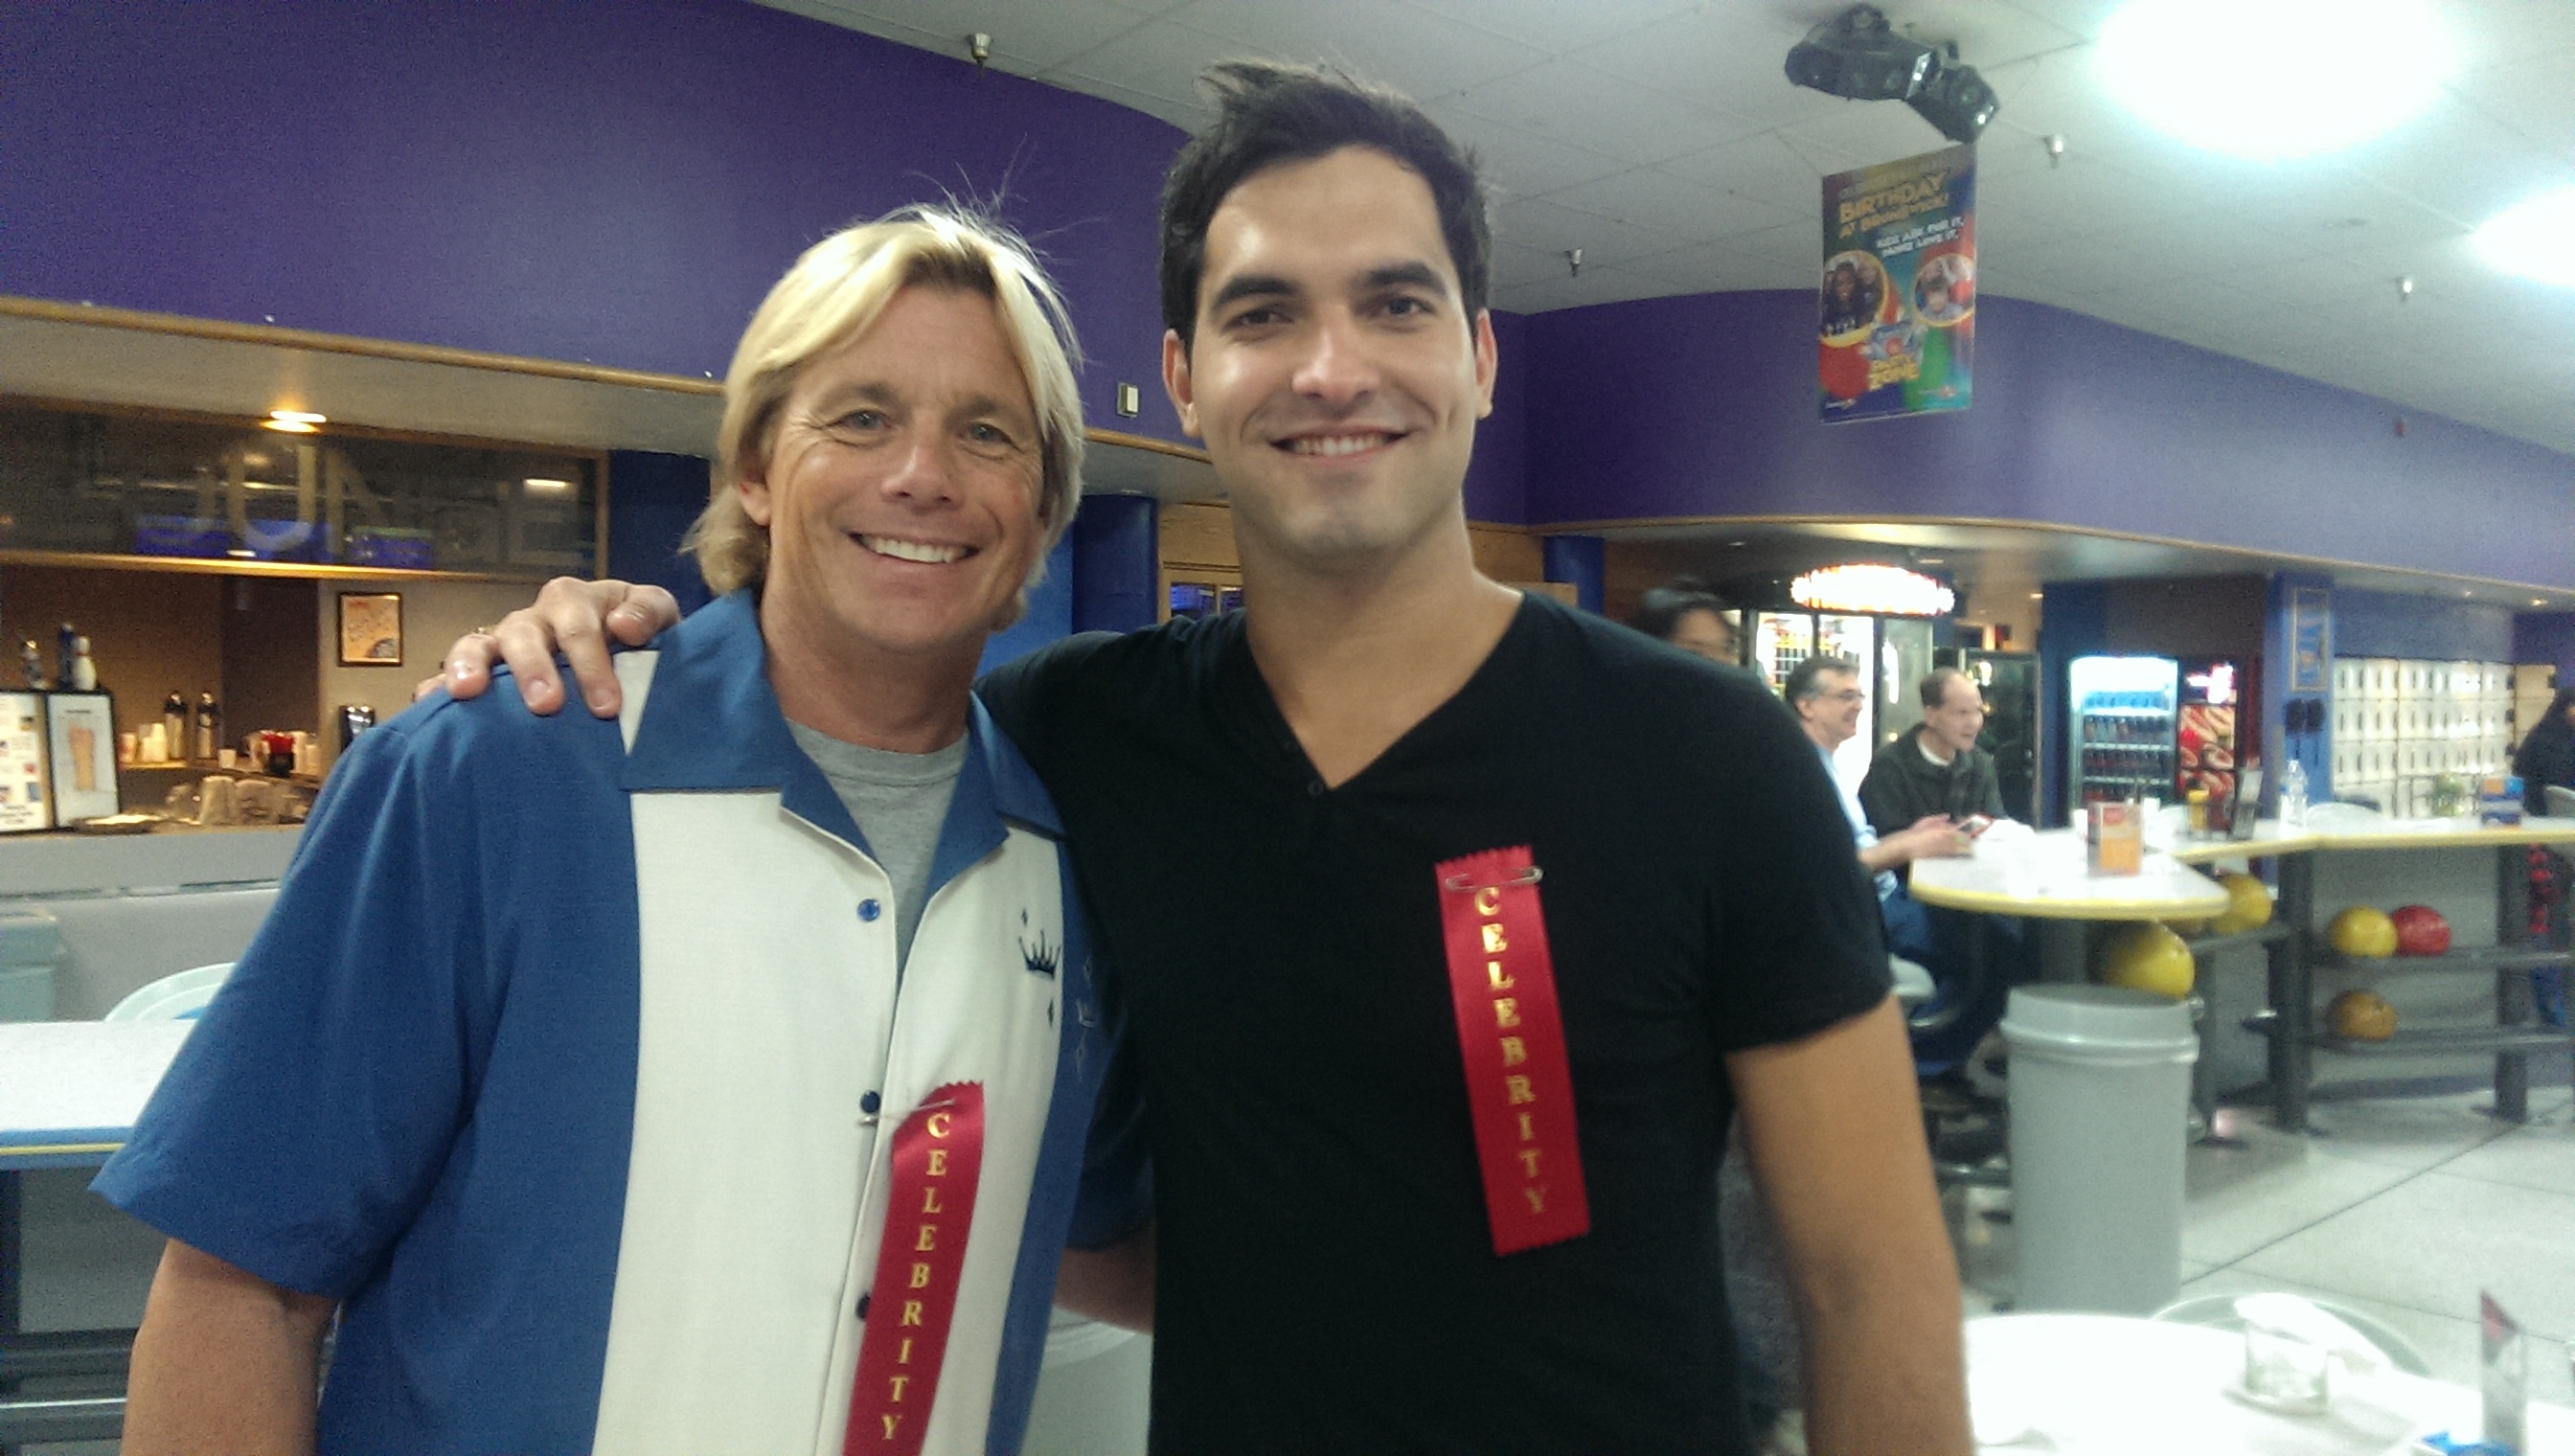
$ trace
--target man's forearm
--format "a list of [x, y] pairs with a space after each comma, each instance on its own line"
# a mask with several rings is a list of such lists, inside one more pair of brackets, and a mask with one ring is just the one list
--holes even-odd
[[1869, 1260], [1864, 1268], [1814, 1270], [1797, 1292], [1802, 1337], [1806, 1440], [1815, 1456], [1960, 1455], [1973, 1449], [1964, 1397], [1960, 1296], [1945, 1235], [1936, 1246]]
[[266, 1456], [301, 1456], [314, 1450], [317, 1353], [333, 1302], [277, 1287], [174, 1239], [165, 1252], [134, 1347], [122, 1456], [190, 1456], [194, 1453], [256, 1452]]

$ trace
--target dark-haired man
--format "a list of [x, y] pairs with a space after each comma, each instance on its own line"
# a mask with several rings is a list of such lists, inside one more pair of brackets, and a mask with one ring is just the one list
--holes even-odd
[[[1461, 482], [1493, 381], [1484, 200], [1467, 159], [1408, 101], [1307, 70], [1241, 63], [1214, 71], [1219, 118], [1183, 151], [1165, 195], [1165, 383], [1232, 497], [1248, 610], [1222, 619], [1065, 643], [994, 675], [983, 695], [1054, 791], [1122, 984], [1156, 1173], [1154, 1449], [1173, 1452], [1745, 1451], [1710, 1223], [1714, 1168], [1728, 1111], [1737, 1108], [1781, 1232], [1807, 1330], [1810, 1436], [1819, 1452], [1966, 1452], [1955, 1270], [1937, 1214], [1872, 901], [1820, 765], [1789, 716], [1757, 685], [1476, 574], [1464, 525]], [[588, 634], [575, 661], [588, 689], [603, 687], [596, 588], [550, 587], [546, 616]], [[551, 682], [542, 621], [522, 619], [503, 637], [513, 663]]]

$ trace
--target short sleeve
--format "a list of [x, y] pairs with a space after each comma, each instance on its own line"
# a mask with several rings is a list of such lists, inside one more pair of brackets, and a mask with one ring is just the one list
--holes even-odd
[[1758, 701], [1743, 704], [1732, 749], [1721, 756], [1709, 849], [1716, 866], [1712, 913], [1712, 1033], [1720, 1051], [1796, 1039], [1879, 1004], [1891, 982], [1876, 896], [1861, 863], [1844, 808], [1819, 756], [1783, 707], [1756, 690]]
[[359, 1284], [411, 1222], [439, 1175], [466, 1108], [494, 996], [467, 967], [480, 965], [478, 900], [470, 891], [474, 845], [458, 817], [471, 814], [467, 794], [444, 791], [401, 722], [368, 732], [341, 759], [305, 833], [272, 912], [151, 1099], [131, 1140], [92, 1185], [106, 1200], [167, 1234], [283, 1287], [321, 1295], [343, 1295]]
[[1087, 1141], [1079, 1191], [1067, 1244], [1077, 1249], [1101, 1249], [1117, 1243], [1151, 1222], [1153, 1215], [1152, 1172], [1146, 1134], [1144, 1101], [1132, 1036], [1125, 1034], [1124, 1019], [1112, 998], [1106, 1007], [1115, 1046], [1097, 1098]]

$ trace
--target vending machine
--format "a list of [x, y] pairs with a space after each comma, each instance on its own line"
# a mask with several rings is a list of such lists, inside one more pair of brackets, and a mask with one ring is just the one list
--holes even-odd
[[2076, 810], [2095, 802], [2174, 797], [2178, 760], [2179, 663], [2159, 657], [2087, 657], [2074, 659], [2068, 667], [2069, 701], [2069, 802]]

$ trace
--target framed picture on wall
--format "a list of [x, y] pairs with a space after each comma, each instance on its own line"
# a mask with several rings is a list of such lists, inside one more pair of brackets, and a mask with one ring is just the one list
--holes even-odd
[[43, 695], [30, 692], [0, 692], [0, 833], [39, 830], [52, 827]]
[[401, 594], [368, 594], [344, 592], [338, 595], [339, 665], [401, 667], [404, 657]]
[[115, 716], [112, 696], [105, 693], [60, 692], [46, 695], [49, 777], [53, 788], [52, 816], [57, 823], [65, 825], [121, 812], [121, 798], [117, 773]]

